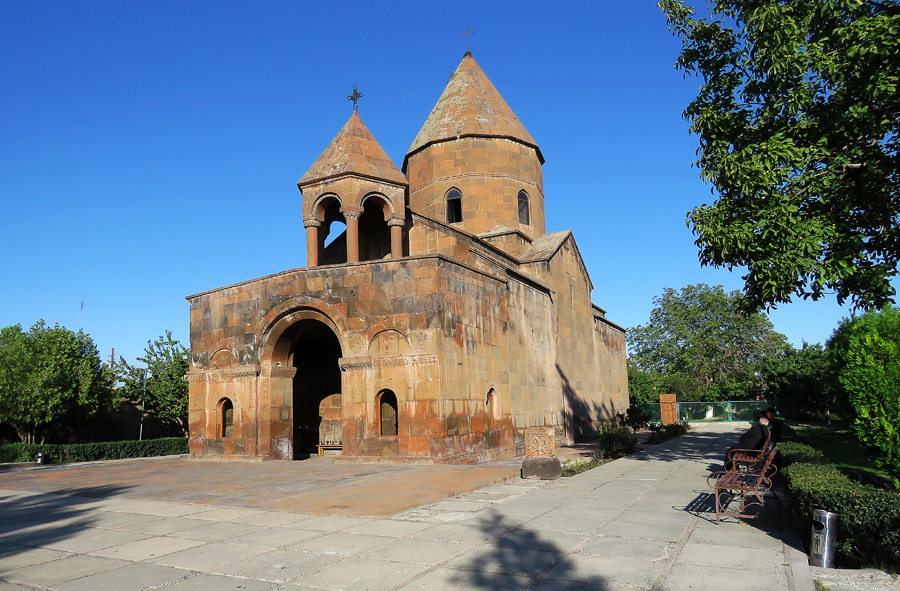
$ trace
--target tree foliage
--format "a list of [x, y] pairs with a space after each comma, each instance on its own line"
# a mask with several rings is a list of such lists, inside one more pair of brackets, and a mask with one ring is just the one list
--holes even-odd
[[783, 403], [781, 408], [782, 412], [786, 410], [800, 412], [804, 414], [816, 414], [833, 409], [834, 388], [831, 387], [833, 378], [828, 354], [821, 344], [810, 345], [804, 342], [800, 349], [789, 348], [766, 357], [761, 364], [761, 376], [766, 385], [766, 398], [776, 399]]
[[708, 18], [701, 18], [681, 0], [659, 1], [672, 30], [684, 42], [676, 67], [702, 78], [699, 93], [683, 112], [700, 140], [697, 165], [717, 196], [713, 205], [702, 204], [688, 214], [703, 265], [745, 269], [745, 305], [751, 309], [791, 301], [793, 296], [818, 299], [833, 291], [839, 304], [849, 300], [863, 309], [891, 302], [895, 292], [889, 281], [896, 275], [900, 249], [900, 4], [897, 0], [710, 0]]
[[860, 441], [880, 452], [883, 467], [900, 479], [900, 309], [887, 306], [879, 311], [870, 311], [861, 316], [842, 322], [835, 331], [827, 345], [838, 380], [853, 412], [853, 427]]
[[149, 341], [143, 356], [136, 359], [146, 366], [142, 367], [129, 364], [124, 358], [120, 358], [117, 374], [120, 385], [119, 392], [122, 397], [141, 404], [144, 411], [165, 418], [178, 420], [186, 434], [188, 425], [188, 383], [185, 376], [189, 368], [189, 351], [177, 340], [173, 339], [171, 331], [166, 330], [164, 336], [160, 336], [156, 341]]
[[25, 333], [19, 324], [0, 329], [0, 421], [12, 425], [24, 443], [43, 442], [47, 428], [52, 422], [71, 423], [92, 416], [111, 401], [112, 376], [108, 368], [102, 364], [96, 346], [88, 335], [80, 331], [76, 333], [59, 326], [49, 327], [40, 320]]
[[654, 377], [662, 387], [677, 394], [684, 400], [711, 400], [746, 397], [761, 386], [757, 375], [763, 358], [789, 347], [786, 338], [775, 330], [764, 313], [746, 313], [740, 308], [741, 294], [737, 290], [727, 294], [723, 287], [698, 284], [676, 290], [668, 287], [655, 300], [648, 324], [628, 329], [630, 359], [635, 369]]

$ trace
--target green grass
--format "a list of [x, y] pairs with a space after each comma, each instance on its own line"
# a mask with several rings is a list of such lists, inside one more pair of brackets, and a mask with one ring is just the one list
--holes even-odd
[[607, 461], [594, 456], [593, 458], [585, 458], [569, 460], [563, 463], [563, 468], [562, 475], [565, 477], [573, 476], [580, 473], [601, 465]]
[[824, 425], [800, 424], [802, 425], [792, 425], [788, 439], [804, 443], [822, 452], [835, 466], [839, 470], [856, 481], [877, 486], [881, 488], [892, 488], [890, 484], [891, 478], [888, 473], [876, 467], [869, 453], [856, 437], [849, 427], [840, 424]]

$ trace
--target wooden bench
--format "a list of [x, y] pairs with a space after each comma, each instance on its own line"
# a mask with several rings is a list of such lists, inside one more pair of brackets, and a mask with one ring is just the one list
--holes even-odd
[[318, 456], [323, 456], [326, 450], [335, 450], [339, 451], [342, 450], [342, 443], [323, 443], [317, 445], [317, 450]]
[[765, 460], [766, 451], [770, 451], [771, 435], [768, 435], [761, 448], [752, 450], [746, 449], [735, 449], [728, 452], [725, 464], [725, 466], [732, 465], [739, 467], [743, 466], [747, 468], [752, 469], [763, 463]]
[[[769, 450], [764, 451], [760, 462], [749, 462], [737, 465], [735, 469], [727, 471], [713, 472], [707, 477], [707, 483], [714, 489], [716, 513], [716, 523], [718, 524], [721, 516], [731, 516], [743, 519], [749, 519], [757, 516], [745, 513], [748, 508], [755, 505], [764, 506], [764, 496], [770, 491], [772, 484], [771, 478], [776, 469], [772, 462], [777, 452], [777, 445]], [[727, 511], [727, 507], [731, 500], [723, 505], [720, 497], [724, 494], [737, 495], [740, 500], [740, 508], [736, 511]]]

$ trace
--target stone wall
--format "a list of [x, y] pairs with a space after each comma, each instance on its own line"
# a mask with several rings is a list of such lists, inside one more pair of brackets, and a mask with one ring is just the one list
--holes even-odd
[[[439, 142], [409, 156], [406, 172], [409, 183], [409, 208], [438, 221], [446, 222], [445, 193], [454, 186], [462, 192], [462, 222], [455, 225], [474, 235], [488, 231], [499, 225], [518, 230], [533, 238], [542, 235], [545, 231], [543, 186], [541, 164], [534, 148], [513, 140], [501, 138], [464, 137], [449, 142]], [[518, 221], [518, 194], [521, 189], [527, 191], [530, 203], [530, 225], [521, 225]]]
[[[341, 393], [326, 392], [319, 403], [319, 442], [332, 442], [340, 432], [344, 458], [419, 462], [450, 461], [475, 462], [515, 453], [527, 426], [553, 426], [560, 438], [577, 434], [576, 424], [593, 425], [599, 413], [627, 407], [627, 383], [622, 397], [623, 377], [606, 384], [606, 376], [624, 375], [624, 334], [611, 323], [583, 321], [593, 317], [588, 284], [575, 249], [535, 266], [534, 275], [573, 288], [552, 290], [471, 253], [471, 245], [453, 238], [456, 248], [464, 246], [483, 269], [435, 256], [295, 270], [191, 296], [190, 432], [192, 456], [225, 455], [289, 459], [294, 456], [294, 381], [297, 371], [291, 344], [309, 323], [328, 327], [340, 342]], [[378, 397], [388, 390], [396, 396], [399, 431], [394, 437], [380, 434]], [[233, 437], [223, 437], [221, 403], [226, 397], [235, 405]]]

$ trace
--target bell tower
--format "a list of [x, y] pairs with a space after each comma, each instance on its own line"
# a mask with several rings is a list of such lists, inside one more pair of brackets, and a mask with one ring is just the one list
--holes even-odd
[[[353, 114], [335, 138], [298, 182], [298, 186], [303, 196], [303, 222], [307, 235], [307, 267], [403, 257], [403, 228], [405, 224], [407, 181], [363, 123], [355, 109]], [[328, 242], [334, 222], [343, 223], [347, 226], [344, 234]]]
[[474, 234], [480, 234], [501, 227], [517, 230], [533, 240], [545, 233], [544, 200], [541, 168], [544, 160], [539, 147], [473, 58], [468, 50], [408, 151], [402, 166], [409, 183], [409, 206], [414, 211]]

